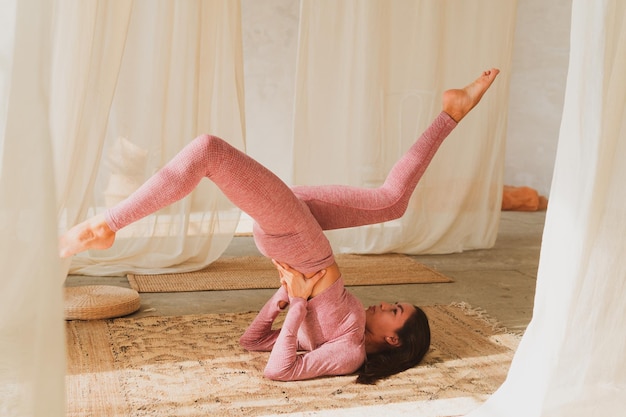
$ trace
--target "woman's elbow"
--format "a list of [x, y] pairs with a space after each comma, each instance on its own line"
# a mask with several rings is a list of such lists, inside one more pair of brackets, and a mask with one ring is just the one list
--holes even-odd
[[243, 335], [243, 336], [240, 337], [239, 342], [240, 346], [244, 349], [250, 351], [257, 351], [259, 350], [258, 345], [255, 341]]
[[264, 370], [263, 374], [265, 378], [275, 381], [282, 381], [284, 382], [293, 380], [290, 375], [284, 372], [273, 369], [266, 367]]

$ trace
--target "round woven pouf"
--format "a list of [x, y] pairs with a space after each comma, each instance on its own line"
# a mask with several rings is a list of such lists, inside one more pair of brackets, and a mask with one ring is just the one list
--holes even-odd
[[140, 298], [138, 292], [132, 289], [122, 287], [103, 285], [91, 285], [87, 286], [66, 287], [64, 297], [64, 311], [66, 320], [88, 320], [105, 319], [119, 317], [130, 314], [136, 311], [140, 308]]

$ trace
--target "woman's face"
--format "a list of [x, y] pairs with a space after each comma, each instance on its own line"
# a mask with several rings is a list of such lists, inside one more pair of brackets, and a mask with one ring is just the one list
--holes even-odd
[[369, 307], [366, 311], [366, 327], [369, 332], [374, 335], [383, 337], [395, 335], [397, 331], [401, 328], [409, 317], [415, 313], [415, 307], [409, 303], [391, 303], [381, 302], [380, 304]]

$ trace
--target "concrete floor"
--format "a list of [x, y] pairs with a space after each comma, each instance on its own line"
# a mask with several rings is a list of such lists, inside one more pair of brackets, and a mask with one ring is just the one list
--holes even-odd
[[[383, 301], [406, 301], [417, 305], [444, 304], [455, 302], [464, 302], [475, 308], [480, 308], [511, 331], [522, 334], [531, 318], [545, 212], [503, 212], [498, 236], [495, 246], [490, 249], [469, 251], [457, 254], [413, 256], [415, 259], [453, 279], [454, 283], [348, 287], [367, 306]], [[146, 315], [175, 315], [248, 311], [260, 309], [275, 290], [238, 290], [180, 293], [141, 293], [141, 309], [131, 316], [140, 317]], [[128, 286], [127, 277], [94, 277], [70, 275], [65, 282], [67, 286], [97, 284]], [[259, 254], [250, 237], [235, 237], [224, 255], [238, 256]]]

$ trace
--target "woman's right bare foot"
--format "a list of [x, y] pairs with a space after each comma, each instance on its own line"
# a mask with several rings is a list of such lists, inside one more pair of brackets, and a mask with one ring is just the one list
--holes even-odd
[[460, 122], [462, 118], [472, 110], [481, 99], [483, 95], [491, 85], [500, 71], [495, 68], [483, 72], [483, 74], [470, 84], [462, 89], [453, 89], [445, 91], [443, 95], [443, 111], [452, 117], [456, 122]]
[[83, 222], [69, 229], [59, 240], [59, 253], [62, 258], [67, 258], [75, 254], [91, 249], [107, 249], [111, 247], [115, 240], [115, 232], [112, 231], [104, 219], [104, 215], [98, 215]]

